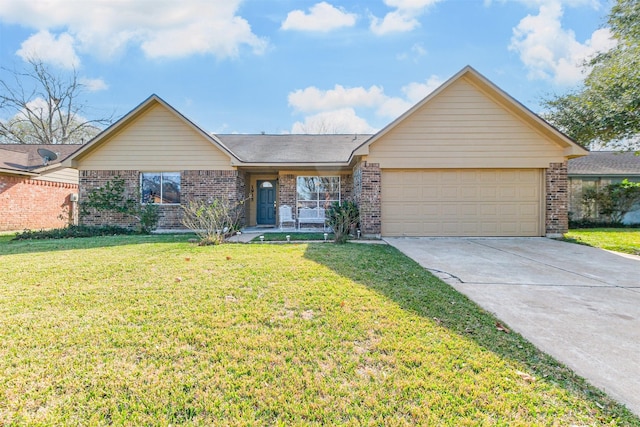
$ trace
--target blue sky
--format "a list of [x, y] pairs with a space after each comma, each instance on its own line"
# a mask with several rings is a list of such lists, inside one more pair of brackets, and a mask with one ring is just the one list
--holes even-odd
[[179, 0], [3, 0], [0, 4], [0, 64], [6, 67], [21, 67], [28, 56], [36, 56], [63, 72], [75, 67], [86, 86], [85, 101], [92, 107], [85, 113], [89, 117], [114, 113], [119, 118], [155, 92], [209, 133], [369, 133], [383, 127], [462, 68], [469, 64], [525, 105], [539, 113], [541, 97], [549, 94], [562, 93], [581, 84], [580, 63], [597, 51], [607, 50], [614, 44], [605, 22], [611, 3], [607, 0]]

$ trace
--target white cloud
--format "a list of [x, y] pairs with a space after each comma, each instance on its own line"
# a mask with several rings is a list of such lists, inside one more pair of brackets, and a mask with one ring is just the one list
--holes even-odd
[[76, 55], [74, 47], [75, 40], [69, 33], [61, 33], [57, 38], [47, 30], [41, 30], [24, 41], [16, 54], [26, 61], [33, 59], [38, 59], [44, 62], [53, 64], [60, 67], [70, 69], [79, 67], [80, 62], [80, 58]]
[[[583, 79], [582, 66], [584, 62], [598, 52], [606, 51], [616, 45], [608, 29], [598, 29], [583, 44], [576, 40], [576, 35], [572, 30], [563, 28], [561, 21], [563, 14], [562, 3], [558, 0], [529, 0], [529, 2], [539, 4], [539, 10], [537, 15], [529, 15], [522, 19], [514, 29], [509, 49], [518, 53], [521, 60], [529, 71], [529, 79], [549, 79], [560, 85], [574, 85]], [[574, 0], [566, 3], [571, 5], [590, 4], [591, 0]]]
[[379, 106], [376, 112], [379, 116], [387, 117], [393, 119], [397, 118], [414, 105], [423, 99], [442, 84], [443, 80], [436, 75], [432, 75], [424, 82], [412, 82], [402, 88], [403, 98], [397, 97], [389, 97]]
[[421, 57], [426, 55], [427, 51], [424, 47], [422, 43], [415, 43], [408, 52], [404, 52], [395, 56], [399, 60], [403, 60], [412, 59], [415, 63]]
[[337, 8], [326, 2], [322, 2], [316, 4], [309, 9], [310, 13], [308, 14], [301, 10], [296, 10], [289, 12], [286, 19], [282, 24], [281, 29], [286, 30], [315, 31], [322, 32], [328, 32], [337, 28], [354, 26], [357, 18], [357, 14], [348, 13], [341, 9]]
[[442, 0], [384, 0], [385, 4], [396, 9], [386, 14], [382, 19], [372, 16], [370, 27], [371, 31], [378, 35], [383, 35], [395, 32], [407, 32], [412, 30], [419, 26], [420, 24], [417, 18], [424, 13], [427, 8]]
[[296, 134], [306, 133], [317, 134], [331, 134], [354, 133], [364, 134], [373, 133], [377, 130], [369, 125], [366, 120], [358, 116], [353, 108], [344, 108], [344, 109], [322, 112], [305, 118], [304, 122], [294, 122], [291, 133]]
[[374, 112], [376, 116], [394, 120], [442, 84], [442, 80], [438, 76], [433, 75], [423, 82], [412, 82], [402, 88], [403, 97], [393, 97], [385, 95], [382, 87], [374, 85], [367, 89], [363, 87], [347, 88], [336, 84], [333, 89], [323, 90], [314, 87], [310, 87], [290, 93], [288, 98], [290, 104], [296, 111], [315, 114], [306, 117], [304, 122], [295, 122], [291, 133], [371, 133], [373, 129], [366, 120], [358, 116], [357, 111], [368, 110]]
[[[533, 8], [537, 8], [546, 5], [555, 4], [559, 4], [563, 6], [576, 7], [588, 6], [593, 8], [597, 10], [601, 5], [599, 0], [517, 0], [521, 3]], [[507, 0], [500, 0], [504, 3]], [[488, 2], [485, 0], [485, 4]], [[489, 4], [491, 3], [489, 0]]]
[[340, 85], [336, 84], [333, 89], [324, 91], [312, 86], [289, 94], [288, 98], [289, 104], [299, 111], [304, 112], [311, 112], [331, 110], [347, 107], [372, 107], [381, 103], [386, 97], [383, 93], [383, 88], [374, 85], [367, 89], [362, 87], [350, 88], [346, 88]]
[[81, 78], [80, 83], [85, 86], [86, 89], [91, 92], [94, 92], [108, 89], [108, 86], [105, 81], [99, 78], [94, 79], [86, 78]]
[[110, 0], [74, 1], [72, 7], [66, 0], [35, 1], [5, 0], [0, 3], [0, 18], [5, 21], [40, 30], [62, 29], [73, 38], [73, 46], [77, 51], [88, 52], [104, 57], [112, 57], [129, 45], [139, 45], [146, 56], [154, 58], [187, 56], [193, 54], [209, 54], [222, 58], [237, 56], [243, 47], [248, 47], [256, 53], [264, 52], [267, 42], [253, 33], [248, 22], [237, 14], [241, 0], [212, 1], [208, 0], [159, 0], [152, 2], [133, 0], [123, 0], [116, 2]]
[[409, 101], [414, 104], [417, 103], [444, 83], [444, 81], [439, 77], [435, 75], [431, 75], [424, 83], [414, 82], [410, 83], [402, 88], [403, 93], [404, 93]]

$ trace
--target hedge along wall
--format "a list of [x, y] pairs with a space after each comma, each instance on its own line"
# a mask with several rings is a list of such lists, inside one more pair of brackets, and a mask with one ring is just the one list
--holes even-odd
[[66, 226], [71, 219], [69, 213], [71, 208], [70, 195], [78, 192], [78, 184], [61, 183], [37, 180], [21, 177], [6, 175], [0, 175], [0, 231], [21, 231], [25, 229], [37, 230], [41, 229], [58, 228]]

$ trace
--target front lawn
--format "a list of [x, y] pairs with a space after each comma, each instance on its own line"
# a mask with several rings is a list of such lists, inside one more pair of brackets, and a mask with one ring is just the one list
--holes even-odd
[[640, 425], [640, 420], [518, 336], [499, 329], [494, 318], [391, 247], [382, 245], [287, 244], [199, 246], [187, 242], [189, 236], [123, 236], [98, 238], [0, 243], [0, 425], [493, 425]]
[[565, 240], [609, 250], [627, 253], [635, 255], [640, 255], [640, 229], [634, 228], [595, 228], [593, 229], [579, 229], [571, 230], [563, 236]]

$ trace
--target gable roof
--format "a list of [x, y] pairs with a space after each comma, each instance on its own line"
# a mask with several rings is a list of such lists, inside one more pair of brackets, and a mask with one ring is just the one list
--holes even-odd
[[559, 145], [564, 148], [564, 153], [568, 158], [585, 155], [589, 152], [569, 137], [557, 129], [513, 98], [469, 65], [456, 74], [399, 117], [355, 149], [353, 155], [368, 155], [369, 146], [398, 126], [458, 80], [465, 79], [534, 129]]
[[65, 160], [65, 166], [74, 167], [76, 161], [94, 150], [154, 106], [161, 105], [228, 156], [232, 166], [295, 165], [305, 166], [312, 165], [333, 165], [338, 166], [350, 164], [356, 155], [368, 155], [369, 147], [457, 81], [464, 79], [540, 134], [557, 144], [564, 149], [564, 155], [570, 158], [587, 155], [588, 151], [511, 97], [471, 67], [467, 66], [391, 123], [374, 135], [327, 135], [291, 134], [275, 135], [253, 134], [236, 134], [216, 135], [207, 133], [188, 119], [157, 95], [152, 95]]
[[215, 135], [207, 133], [154, 93], [145, 100], [124, 116], [99, 134], [70, 156], [64, 162], [66, 166], [73, 167], [76, 160], [96, 149], [119, 131], [150, 109], [157, 105], [161, 105], [173, 114], [180, 120], [195, 131], [228, 156], [232, 160], [239, 160]]
[[[0, 144], [0, 172], [30, 176], [35, 176], [42, 172], [52, 169], [61, 167], [63, 160], [80, 148], [81, 144]], [[43, 158], [37, 153], [40, 148], [49, 150], [59, 155], [56, 160], [49, 161], [47, 165], [43, 164]]]
[[263, 135], [230, 134], [228, 135], [216, 135], [243, 163], [293, 163], [297, 164], [304, 163], [312, 164], [325, 163], [348, 163], [354, 149], [368, 139], [371, 135], [337, 134], [319, 134], [315, 135], [303, 134]]
[[588, 156], [572, 159], [568, 161], [568, 176], [574, 176], [587, 175], [604, 176], [611, 175], [640, 176], [640, 157], [633, 152], [621, 152], [595, 151], [590, 152]]

